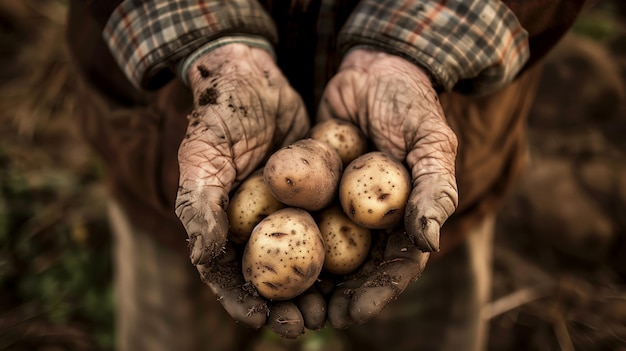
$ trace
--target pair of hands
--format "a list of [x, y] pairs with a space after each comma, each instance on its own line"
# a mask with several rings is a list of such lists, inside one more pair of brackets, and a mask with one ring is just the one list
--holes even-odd
[[327, 85], [316, 117], [318, 121], [334, 118], [346, 120], [358, 125], [375, 147], [406, 163], [412, 175], [413, 187], [405, 213], [405, 229], [376, 235], [371, 256], [359, 271], [336, 281], [321, 280], [302, 298], [281, 302], [266, 301], [244, 282], [241, 270], [241, 249], [227, 242], [228, 227], [226, 212], [230, 191], [263, 163], [273, 151], [305, 137], [311, 125], [302, 101], [266, 51], [241, 44], [229, 44], [209, 52], [195, 62], [189, 73], [189, 80], [194, 98], [194, 107], [185, 137], [179, 148], [180, 179], [175, 210], [189, 235], [190, 257], [204, 282], [215, 292], [223, 306], [234, 319], [253, 328], [266, 327], [285, 337], [296, 337], [306, 329], [320, 329], [328, 320], [334, 328], [344, 328], [354, 323], [362, 323], [375, 316], [404, 290], [408, 283], [417, 279], [425, 267], [430, 251], [438, 251], [440, 227], [457, 206], [457, 192], [454, 171], [457, 143], [455, 135], [448, 126], [431, 81], [421, 68], [399, 57], [370, 49], [356, 48], [346, 55], [337, 74]]

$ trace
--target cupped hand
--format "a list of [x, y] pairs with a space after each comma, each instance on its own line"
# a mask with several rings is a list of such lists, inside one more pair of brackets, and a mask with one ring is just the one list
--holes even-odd
[[375, 316], [404, 290], [409, 282], [417, 279], [425, 267], [430, 252], [439, 250], [439, 235], [441, 226], [455, 210], [458, 203], [458, 196], [455, 175], [455, 162], [457, 146], [456, 136], [447, 123], [436, 92], [427, 74], [418, 66], [398, 56], [366, 48], [355, 48], [345, 56], [337, 74], [327, 85], [318, 112], [318, 121], [334, 118], [350, 121], [360, 127], [375, 148], [406, 164], [411, 174], [413, 187], [405, 210], [404, 227], [390, 233], [378, 251], [383, 255], [375, 264], [366, 263], [367, 269], [338, 285], [329, 303], [329, 321], [336, 328], [346, 327], [353, 323], [362, 323]]
[[[202, 279], [214, 292], [226, 310], [232, 317], [246, 325], [257, 328], [265, 325], [269, 309], [269, 319], [273, 318], [272, 305], [259, 296], [254, 289], [244, 282], [241, 270], [241, 250], [227, 241], [228, 225], [226, 211], [229, 201], [229, 194], [235, 185], [260, 166], [271, 152], [304, 137], [310, 125], [302, 100], [289, 84], [267, 51], [242, 44], [232, 43], [218, 48], [202, 56], [193, 63], [188, 75], [189, 83], [194, 99], [193, 112], [188, 116], [189, 124], [178, 154], [180, 172], [179, 185], [176, 202], [176, 213], [186, 230], [189, 238], [190, 259], [197, 267]], [[286, 309], [282, 303], [279, 313], [296, 316], [276, 331], [287, 336], [300, 330], [306, 316], [301, 314], [295, 302], [286, 302]]]

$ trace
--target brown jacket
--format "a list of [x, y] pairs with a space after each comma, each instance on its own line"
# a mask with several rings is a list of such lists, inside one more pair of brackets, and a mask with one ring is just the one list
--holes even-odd
[[[177, 79], [155, 92], [140, 91], [133, 87], [116, 64], [102, 38], [102, 30], [110, 14], [120, 1], [87, 1], [71, 0], [67, 36], [71, 54], [84, 86], [79, 92], [82, 96], [76, 112], [83, 124], [86, 136], [108, 167], [113, 192], [131, 213], [137, 225], [154, 234], [166, 244], [184, 250], [185, 232], [172, 211], [178, 182], [177, 149], [186, 127], [186, 116], [191, 106], [191, 98], [186, 88]], [[538, 63], [572, 25], [586, 4], [584, 0], [507, 0], [506, 3], [529, 34], [530, 58], [517, 79], [500, 91], [481, 97], [469, 97], [454, 93], [443, 93], [441, 99], [447, 117], [460, 140], [457, 174], [460, 198], [458, 210], [444, 227], [441, 247], [445, 250], [461, 237], [465, 228], [497, 208], [523, 166], [525, 157], [525, 119], [531, 104], [539, 71]], [[290, 2], [268, 1], [261, 2], [277, 24], [280, 41], [276, 48], [279, 65], [293, 86], [300, 92], [312, 116], [324, 82], [332, 75], [341, 58], [329, 43], [327, 75], [321, 78], [312, 74], [315, 54], [319, 48], [315, 31], [320, 0], [310, 0], [306, 12], [294, 13]], [[339, 29], [356, 2], [343, 0], [329, 19]]]

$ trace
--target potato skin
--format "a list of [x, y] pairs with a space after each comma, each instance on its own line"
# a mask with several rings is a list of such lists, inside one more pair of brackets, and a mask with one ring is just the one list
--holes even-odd
[[284, 208], [270, 215], [261, 221], [254, 229], [244, 251], [242, 265], [244, 278], [247, 282], [251, 282], [262, 296], [270, 300], [287, 300], [299, 295], [313, 285], [322, 270], [324, 259], [324, 243], [320, 232], [313, 218], [307, 211], [296, 208]]
[[253, 173], [241, 183], [239, 187], [231, 198], [227, 211], [229, 226], [229, 240], [238, 244], [244, 244], [249, 238], [253, 229], [261, 220], [277, 210], [286, 206], [275, 199], [265, 184], [261, 168]]
[[310, 138], [321, 141], [326, 143], [333, 147], [338, 153], [344, 166], [348, 164], [357, 157], [363, 154], [367, 151], [367, 140], [363, 134], [357, 126], [347, 121], [336, 119], [329, 119], [313, 126], [310, 132]]
[[390, 229], [400, 224], [403, 218], [405, 208], [411, 189], [411, 181], [408, 171], [404, 165], [382, 152], [377, 151], [367, 153], [352, 161], [345, 169], [339, 187], [339, 197], [343, 210], [351, 220], [360, 225], [372, 229]]
[[371, 244], [371, 235], [370, 230], [355, 223], [344, 213], [340, 206], [335, 205], [325, 209], [318, 214], [317, 221], [325, 244], [326, 252], [323, 269], [334, 274], [346, 274], [352, 272], [358, 268], [363, 262], [367, 258]]
[[293, 207], [297, 207], [312, 211], [318, 210], [328, 205], [333, 199], [336, 194], [343, 167], [340, 157], [334, 149], [327, 144], [313, 139], [302, 139], [277, 151], [271, 155], [266, 164], [263, 172], [265, 182], [273, 196], [281, 202]]

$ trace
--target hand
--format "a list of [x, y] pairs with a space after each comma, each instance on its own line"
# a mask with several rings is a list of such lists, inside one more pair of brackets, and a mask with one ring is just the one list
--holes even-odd
[[352, 323], [361, 323], [376, 315], [403, 291], [409, 282], [416, 279], [425, 267], [429, 252], [439, 250], [439, 231], [444, 222], [456, 209], [458, 198], [455, 176], [456, 136], [447, 124], [437, 95], [428, 76], [422, 69], [401, 57], [374, 50], [358, 48], [353, 50], [346, 55], [337, 74], [326, 87], [318, 113], [318, 121], [334, 118], [350, 121], [359, 126], [376, 148], [387, 153], [408, 166], [412, 175], [413, 188], [406, 207], [404, 226], [407, 233], [395, 231], [379, 251], [383, 256], [372, 266], [338, 286], [329, 303], [329, 320], [334, 327], [345, 327]]
[[[228, 226], [226, 212], [230, 192], [236, 183], [246, 178], [253, 170], [257, 169], [271, 152], [304, 137], [310, 126], [303, 102], [276, 66], [272, 57], [264, 50], [241, 44], [229, 44], [211, 51], [195, 61], [188, 75], [190, 87], [194, 97], [194, 111], [188, 116], [189, 122], [186, 134], [180, 146], [178, 157], [180, 172], [179, 186], [176, 202], [176, 213], [188, 233], [191, 261], [197, 268], [204, 282], [215, 292], [223, 306], [232, 317], [247, 325], [258, 329], [266, 323], [268, 304], [256, 291], [244, 282], [241, 270], [241, 254], [237, 247], [227, 242]], [[280, 334], [297, 333], [307, 316], [303, 316], [294, 302], [287, 302], [286, 314], [297, 317], [288, 319], [296, 326], [283, 325], [283, 330], [275, 330]], [[285, 308], [281, 306], [281, 313], [285, 315]], [[270, 306], [270, 320], [273, 313]]]

